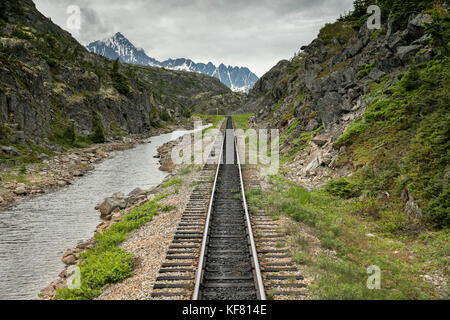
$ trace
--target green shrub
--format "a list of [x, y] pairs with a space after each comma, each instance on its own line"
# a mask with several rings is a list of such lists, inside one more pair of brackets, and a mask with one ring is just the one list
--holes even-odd
[[357, 197], [361, 195], [361, 190], [360, 186], [356, 184], [351, 182], [344, 178], [336, 179], [331, 180], [324, 185], [324, 190], [328, 193], [335, 196], [346, 199]]
[[113, 81], [113, 87], [121, 94], [126, 95], [130, 93], [131, 89], [130, 90], [129, 80], [125, 75], [119, 72], [119, 59], [116, 59], [113, 63], [112, 72], [111, 76]]
[[359, 71], [357, 75], [358, 79], [361, 79], [365, 77], [370, 74], [371, 71], [374, 65], [374, 63], [370, 64], [363, 64], [360, 71]]
[[332, 39], [336, 38], [346, 44], [350, 39], [356, 32], [353, 28], [353, 24], [348, 22], [337, 22], [335, 23], [329, 23], [324, 26], [320, 31], [319, 36], [326, 44], [330, 44]]
[[89, 136], [90, 140], [94, 143], [102, 143], [106, 142], [105, 134], [103, 125], [97, 113], [93, 112], [93, 133]]
[[167, 122], [172, 122], [173, 120], [168, 111], [166, 110], [162, 110], [160, 113], [160, 117], [162, 121]]
[[75, 133], [74, 124], [72, 123], [66, 127], [63, 134], [64, 138], [68, 141], [73, 145], [75, 141], [76, 136]]
[[155, 128], [160, 128], [161, 126], [161, 124], [159, 118], [159, 113], [157, 109], [155, 108], [153, 108], [149, 113], [149, 115], [150, 125]]
[[337, 139], [336, 144], [337, 145], [339, 146], [344, 145], [351, 143], [353, 138], [356, 137], [367, 129], [368, 126], [365, 124], [360, 120], [358, 120], [348, 127], [346, 131]]
[[450, 50], [450, 15], [446, 12], [442, 13], [435, 9], [432, 15], [432, 23], [425, 25], [426, 32], [431, 38], [430, 43], [440, 54], [448, 57]]

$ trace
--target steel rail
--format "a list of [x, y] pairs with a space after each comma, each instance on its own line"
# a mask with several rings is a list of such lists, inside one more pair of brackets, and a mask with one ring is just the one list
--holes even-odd
[[[193, 300], [199, 300], [200, 285], [202, 281], [205, 261], [205, 257], [208, 237], [212, 210], [216, 188], [219, 172], [220, 167], [222, 160], [223, 151], [225, 142], [225, 139], [223, 138], [216, 171], [213, 187], [209, 204], [202, 243], [202, 244], [196, 277], [193, 298]], [[219, 139], [224, 136], [219, 134]], [[226, 126], [225, 131], [226, 133]]]
[[[237, 163], [239, 171], [240, 184], [242, 204], [245, 214], [245, 216], [250, 253], [252, 258], [253, 271], [255, 279], [255, 287], [258, 300], [266, 300], [266, 296], [256, 249], [251, 222], [246, 199], [241, 165], [239, 156], [237, 140], [236, 136], [234, 134], [234, 149], [236, 153]], [[199, 300], [200, 290], [201, 284], [203, 279], [207, 246], [213, 206], [217, 183], [221, 165], [223, 160], [223, 152], [226, 141], [225, 135], [227, 129], [225, 128], [220, 154], [218, 159], [219, 161], [217, 167], [209, 204], [203, 237], [202, 244], [196, 277], [193, 298], [193, 300]]]
[[238, 149], [237, 138], [235, 134], [235, 138], [234, 140], [236, 155], [239, 171], [241, 187], [241, 196], [247, 224], [248, 234], [250, 245], [251, 254], [254, 267], [254, 273], [256, 277], [256, 283], [257, 295], [259, 300], [266, 300], [266, 296], [259, 263], [252, 227], [246, 199], [245, 190], [243, 180], [242, 171]]

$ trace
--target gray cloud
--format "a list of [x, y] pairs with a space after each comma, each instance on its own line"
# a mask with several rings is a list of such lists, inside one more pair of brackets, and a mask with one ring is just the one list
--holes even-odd
[[74, 4], [82, 7], [82, 28], [79, 33], [73, 35], [83, 44], [108, 37], [119, 31], [129, 38], [136, 46], [144, 48], [149, 56], [161, 59], [184, 57], [200, 62], [224, 63], [228, 65], [247, 66], [260, 77], [281, 59], [290, 58], [303, 45], [307, 44], [316, 37], [321, 27], [327, 22], [332, 22], [342, 13], [351, 8], [353, 0], [270, 0], [174, 0], [158, 1], [136, 0], [125, 1], [113, 0], [35, 0], [38, 9], [44, 14], [51, 17], [54, 22], [66, 29], [66, 7]]

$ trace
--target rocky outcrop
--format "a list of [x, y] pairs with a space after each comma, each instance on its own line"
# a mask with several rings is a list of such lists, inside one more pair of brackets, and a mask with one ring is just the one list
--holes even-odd
[[[295, 180], [299, 180], [311, 186], [319, 185], [331, 177], [346, 175], [352, 172], [355, 168], [342, 167], [337, 170], [335, 166], [341, 149], [334, 146], [336, 139], [357, 119], [364, 119], [365, 109], [371, 101], [366, 95], [370, 84], [386, 81], [390, 83], [398, 81], [397, 76], [407, 70], [411, 62], [425, 62], [431, 59], [433, 53], [423, 26], [432, 19], [429, 15], [421, 13], [411, 16], [406, 28], [399, 29], [394, 16], [379, 30], [369, 30], [365, 24], [357, 31], [350, 31], [344, 36], [336, 36], [330, 40], [318, 37], [309, 45], [301, 48], [301, 52], [289, 61], [284, 60], [262, 77], [250, 92], [247, 100], [241, 111], [257, 113], [253, 122], [256, 127], [280, 128], [283, 136], [289, 127], [289, 133], [283, 140], [280, 150], [282, 154], [297, 149], [292, 161], [286, 164], [286, 170]], [[309, 143], [299, 148], [297, 142], [307, 135], [311, 135]], [[411, 211], [416, 211], [411, 203]]]
[[[330, 44], [319, 38], [315, 39], [309, 46], [302, 47], [302, 52], [289, 62], [284, 60], [262, 77], [249, 94], [248, 99], [244, 107], [244, 111], [257, 111], [257, 120], [263, 120], [272, 115], [274, 123], [279, 126], [281, 120], [278, 114], [286, 113], [286, 108], [279, 108], [279, 113], [273, 114], [274, 105], [279, 104], [291, 107], [295, 116], [309, 119], [304, 125], [308, 125], [312, 118], [328, 129], [340, 121], [342, 116], [363, 107], [362, 100], [368, 83], [372, 81], [380, 82], [382, 78], [388, 74], [396, 74], [405, 70], [408, 64], [413, 58], [425, 61], [430, 58], [426, 37], [424, 33], [424, 23], [429, 22], [431, 18], [424, 13], [411, 17], [406, 30], [394, 30], [393, 25], [393, 17], [380, 31], [369, 30], [365, 24], [346, 42], [335, 37]], [[314, 126], [312, 122], [308, 129]]]

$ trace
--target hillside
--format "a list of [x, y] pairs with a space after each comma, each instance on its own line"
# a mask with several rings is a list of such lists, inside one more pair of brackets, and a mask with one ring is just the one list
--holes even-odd
[[[386, 0], [378, 2], [382, 10], [382, 30], [369, 30], [366, 25], [368, 1], [355, 1], [355, 10], [323, 28], [317, 38], [291, 59], [281, 61], [257, 82], [240, 113], [254, 112], [256, 116], [249, 120], [254, 127], [280, 129], [281, 172], [262, 192], [251, 195], [249, 200], [262, 208], [269, 207], [271, 211], [286, 214], [299, 224], [292, 235], [300, 262], [309, 266], [317, 280], [316, 295], [322, 298], [416, 298], [435, 297], [436, 292], [429, 285], [434, 283], [442, 297], [448, 295], [448, 255], [450, 211], [448, 180], [450, 160], [449, 65], [449, 25], [448, 1], [406, 1]], [[361, 289], [354, 279], [364, 280], [365, 268], [371, 264], [379, 265], [387, 278], [384, 289], [379, 292]], [[312, 239], [318, 241], [322, 250], [332, 250], [336, 256], [311, 255]]]
[[185, 118], [198, 111], [225, 112], [242, 101], [243, 95], [232, 92], [217, 79], [199, 74], [117, 63], [89, 52], [67, 33], [37, 11], [31, 0], [2, 1], [0, 21], [0, 144], [4, 146], [0, 154], [0, 158], [13, 159], [25, 154], [29, 159], [48, 149], [54, 149], [54, 145], [73, 146], [84, 146], [90, 143], [104, 141], [106, 136], [148, 132], [163, 123]]

